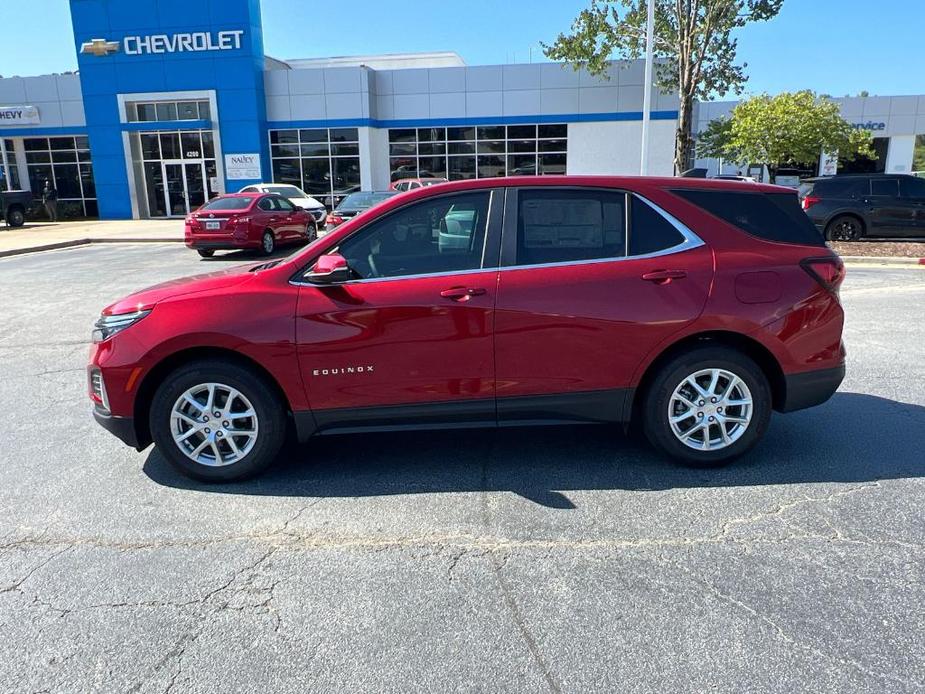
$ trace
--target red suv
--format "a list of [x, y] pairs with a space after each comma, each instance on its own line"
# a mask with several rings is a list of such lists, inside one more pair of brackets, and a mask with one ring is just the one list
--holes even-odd
[[185, 243], [187, 247], [197, 250], [201, 257], [211, 257], [218, 249], [256, 249], [267, 255], [272, 254], [278, 245], [304, 243], [317, 238], [317, 227], [314, 219], [309, 212], [296, 206], [286, 198], [276, 194], [240, 193], [219, 196], [209, 201], [187, 217], [185, 221]]
[[596, 422], [622, 426], [637, 420], [655, 447], [674, 458], [700, 465], [718, 464], [745, 453], [761, 439], [773, 410], [787, 412], [823, 403], [835, 392], [844, 376], [843, 313], [837, 292], [845, 270], [800, 208], [795, 191], [769, 185], [676, 178], [550, 177], [459, 181], [413, 191], [387, 201], [284, 260], [169, 283], [141, 291], [106, 308], [95, 327], [88, 388], [98, 422], [139, 451], [154, 441], [163, 455], [184, 473], [205, 480], [231, 480], [259, 472], [274, 459], [289, 428], [302, 442], [314, 434], [398, 429]]

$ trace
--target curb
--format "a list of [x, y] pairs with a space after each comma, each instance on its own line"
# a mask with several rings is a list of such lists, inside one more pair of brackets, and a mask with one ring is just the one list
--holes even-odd
[[912, 267], [925, 266], [925, 258], [886, 257], [866, 256], [841, 256], [842, 261], [847, 265], [854, 264], [863, 264], [867, 265], [874, 264], [894, 266], [910, 266]]
[[168, 237], [128, 237], [126, 238], [85, 238], [8, 250], [0, 250], [0, 258], [47, 251], [63, 249], [96, 244], [139, 243], [152, 243], [183, 242], [184, 238]]

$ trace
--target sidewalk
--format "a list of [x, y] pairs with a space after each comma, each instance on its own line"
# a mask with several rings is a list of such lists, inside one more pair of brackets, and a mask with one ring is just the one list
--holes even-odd
[[55, 223], [45, 222], [31, 222], [17, 229], [7, 228], [0, 223], [0, 257], [25, 253], [97, 243], [140, 242], [183, 242], [183, 219], [178, 219], [157, 220], [80, 221]]

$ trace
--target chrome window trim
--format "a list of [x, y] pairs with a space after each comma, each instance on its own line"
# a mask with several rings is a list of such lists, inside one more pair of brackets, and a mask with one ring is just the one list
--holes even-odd
[[[502, 272], [514, 270], [576, 266], [636, 260], [644, 260], [682, 253], [705, 245], [704, 241], [682, 222], [658, 205], [632, 191], [624, 191], [648, 206], [670, 223], [684, 238], [683, 242], [674, 246], [647, 254], [628, 256], [630, 255], [574, 261], [562, 261], [550, 263], [485, 267], [470, 270], [430, 273], [381, 278], [368, 278], [328, 284], [318, 284], [290, 279], [290, 284], [297, 286], [325, 287], [367, 283], [455, 276], [497, 271]], [[494, 202], [490, 199], [489, 206]], [[486, 243], [488, 235], [486, 231]]]

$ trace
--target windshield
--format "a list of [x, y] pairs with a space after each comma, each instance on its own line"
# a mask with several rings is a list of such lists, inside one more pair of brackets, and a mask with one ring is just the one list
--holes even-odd
[[200, 208], [202, 210], [241, 210], [249, 207], [253, 198], [252, 197], [221, 197], [211, 200]]
[[274, 185], [265, 187], [266, 192], [278, 194], [288, 198], [301, 198], [308, 197], [305, 193], [296, 187], [291, 185]]
[[395, 192], [359, 192], [348, 195], [337, 207], [337, 209], [366, 209], [395, 195]]

